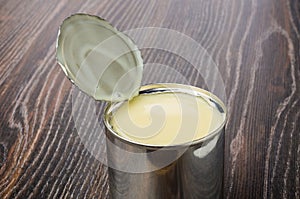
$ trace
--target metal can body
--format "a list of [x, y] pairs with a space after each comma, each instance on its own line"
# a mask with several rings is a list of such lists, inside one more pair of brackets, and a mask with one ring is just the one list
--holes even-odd
[[[224, 142], [224, 126], [225, 122], [214, 132], [205, 138], [181, 145], [167, 146], [151, 146], [129, 141], [117, 135], [109, 125], [109, 117], [114, 108], [115, 104], [112, 104], [107, 107], [105, 114], [106, 133], [107, 153], [109, 178], [110, 198], [115, 199], [133, 198], [136, 199], [177, 199], [182, 198], [187, 199], [200, 198], [215, 199], [222, 198], [223, 182], [223, 164]], [[221, 108], [225, 111], [224, 105], [218, 101]], [[179, 85], [170, 85], [177, 88], [183, 86]]]

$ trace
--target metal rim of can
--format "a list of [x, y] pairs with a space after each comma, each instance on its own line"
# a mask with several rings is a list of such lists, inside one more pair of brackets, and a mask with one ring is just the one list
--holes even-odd
[[192, 140], [192, 141], [179, 144], [169, 145], [156, 145], [146, 144], [134, 141], [126, 138], [118, 134], [111, 126], [109, 121], [112, 111], [122, 105], [126, 101], [120, 102], [116, 102], [108, 103], [105, 108], [104, 112], [104, 116], [103, 120], [107, 130], [109, 130], [104, 133], [110, 133], [121, 141], [126, 143], [130, 145], [137, 146], [154, 150], [162, 148], [173, 149], [171, 148], [186, 147], [191, 146], [198, 145], [207, 141], [215, 137], [219, 133], [220, 133], [225, 126], [228, 118], [227, 110], [224, 104], [217, 96], [206, 90], [194, 86], [182, 84], [172, 83], [158, 83], [154, 84], [148, 84], [141, 87], [140, 92], [145, 92], [149, 90], [153, 90], [157, 92], [165, 92], [160, 89], [166, 89], [170, 92], [180, 93], [184, 93], [194, 95], [195, 97], [204, 96], [212, 99], [221, 107], [224, 112], [225, 116], [223, 122], [219, 126], [219, 127], [214, 130], [210, 132], [205, 136], [198, 139]]

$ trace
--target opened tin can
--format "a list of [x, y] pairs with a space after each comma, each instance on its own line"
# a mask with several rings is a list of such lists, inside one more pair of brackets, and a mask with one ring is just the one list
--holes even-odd
[[[224, 129], [227, 115], [225, 106], [216, 96], [205, 90], [187, 85], [175, 84], [155, 84], [142, 87], [138, 96], [129, 101], [111, 103], [106, 107], [104, 121], [106, 128], [106, 136], [110, 197], [116, 199], [120, 198], [149, 199], [175, 199], [179, 198], [190, 199], [210, 198], [215, 199], [223, 197], [223, 177]], [[155, 128], [154, 123], [160, 124], [161, 128]], [[151, 127], [155, 131], [151, 135]], [[149, 118], [144, 121], [142, 117]], [[131, 128], [132, 124], [138, 126]], [[135, 108], [141, 105], [141, 109]], [[143, 112], [148, 112], [145, 116]], [[129, 118], [124, 119], [124, 115]], [[139, 122], [144, 124], [140, 126]]]

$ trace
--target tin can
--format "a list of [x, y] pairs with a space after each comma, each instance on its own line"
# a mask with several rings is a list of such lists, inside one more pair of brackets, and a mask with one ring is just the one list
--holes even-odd
[[208, 133], [205, 137], [187, 142], [173, 145], [161, 146], [140, 143], [131, 140], [119, 135], [113, 128], [111, 124], [111, 120], [116, 110], [121, 107], [123, 102], [110, 103], [106, 108], [104, 118], [106, 129], [107, 157], [108, 161], [109, 189], [110, 198], [115, 199], [122, 199], [126, 198], [133, 199], [180, 199], [199, 199], [203, 198], [217, 199], [223, 197], [223, 168], [224, 146], [224, 131], [227, 115], [225, 105], [216, 96], [205, 90], [187, 85], [175, 84], [154, 84], [142, 87], [139, 94], [160, 94], [168, 92], [177, 93], [186, 93], [195, 97], [203, 97], [222, 114], [224, 114], [224, 119], [214, 131]]

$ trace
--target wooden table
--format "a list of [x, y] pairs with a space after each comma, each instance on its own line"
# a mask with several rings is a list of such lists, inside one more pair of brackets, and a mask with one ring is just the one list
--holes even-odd
[[[105, 18], [122, 31], [126, 31], [138, 28], [156, 27], [169, 31], [175, 31], [201, 45], [216, 63], [225, 87], [229, 118], [226, 128], [224, 189], [224, 198], [232, 199], [257, 198], [300, 198], [300, 50], [300, 2], [295, 0], [185, 0], [118, 1], [108, 0], [67, 1], [63, 0], [40, 1], [36, 0], [0, 0], [0, 7], [0, 198], [106, 198], [109, 190], [106, 166], [91, 154], [82, 141], [79, 131], [88, 136], [94, 131], [94, 126], [79, 130], [72, 115], [72, 93], [78, 91], [65, 76], [55, 60], [55, 45], [58, 28], [63, 19], [73, 13], [80, 12], [94, 14]], [[206, 88], [207, 83], [195, 66], [179, 54], [163, 49], [141, 47], [145, 65], [143, 84], [151, 82], [170, 82], [185, 83]], [[105, 153], [103, 130], [101, 119], [104, 103], [98, 102], [96, 105], [101, 131], [96, 132], [102, 143], [95, 145], [100, 155]], [[208, 73], [209, 76], [216, 78], [215, 74]], [[177, 41], [169, 40], [173, 45]], [[83, 116], [89, 121], [89, 115]], [[149, 36], [148, 40], [155, 40]]]

